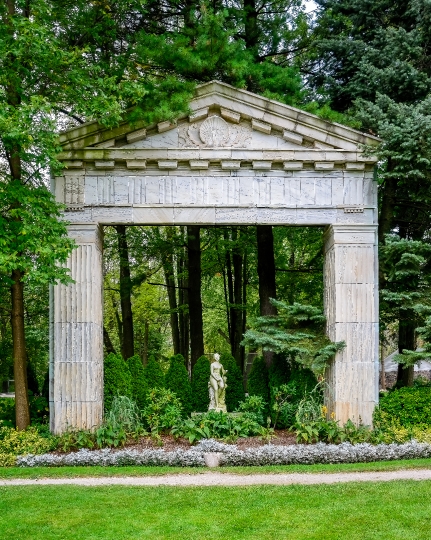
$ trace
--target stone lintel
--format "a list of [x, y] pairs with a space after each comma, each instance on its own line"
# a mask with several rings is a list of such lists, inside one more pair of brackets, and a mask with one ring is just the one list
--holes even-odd
[[239, 160], [222, 160], [221, 163], [221, 168], [225, 170], [234, 170], [239, 169], [241, 165], [241, 161]]
[[194, 170], [208, 169], [209, 165], [209, 160], [190, 160], [189, 163], [191, 169]]
[[315, 162], [314, 164], [315, 170], [330, 170], [334, 168], [335, 163], [333, 162], [327, 161], [329, 162]]
[[299, 170], [303, 169], [303, 162], [297, 161], [285, 161], [283, 164], [283, 168], [288, 171]]

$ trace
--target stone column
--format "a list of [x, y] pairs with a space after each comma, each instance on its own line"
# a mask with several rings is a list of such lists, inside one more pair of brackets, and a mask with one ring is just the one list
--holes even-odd
[[103, 337], [102, 272], [102, 238], [101, 229], [96, 225], [73, 225], [68, 227], [69, 234], [76, 242], [77, 248], [72, 251], [67, 263], [74, 283], [69, 285], [57, 285], [50, 288], [50, 427], [52, 432], [58, 434], [68, 429], [92, 429], [101, 424], [103, 407]]
[[325, 267], [324, 271], [325, 287], [324, 303], [328, 335], [332, 341], [345, 341], [346, 345], [345, 349], [338, 353], [327, 370], [325, 377], [329, 386], [325, 398], [329, 413], [334, 412], [341, 425], [350, 419], [357, 424], [361, 421], [367, 425], [372, 425], [372, 413], [378, 401], [378, 375], [379, 371], [378, 338], [378, 278], [377, 255], [377, 227], [373, 225], [333, 225], [328, 227], [325, 234]]

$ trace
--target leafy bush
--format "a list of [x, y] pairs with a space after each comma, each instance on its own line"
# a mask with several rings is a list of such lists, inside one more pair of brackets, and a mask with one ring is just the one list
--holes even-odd
[[127, 364], [123, 359], [121, 355], [111, 353], [105, 358], [104, 365], [104, 406], [106, 411], [110, 409], [114, 397], [120, 395], [130, 397], [132, 396], [131, 374]]
[[[34, 425], [47, 424], [49, 417], [49, 405], [47, 399], [43, 396], [34, 395], [30, 390], [29, 393], [29, 402], [31, 423]], [[0, 398], [0, 427], [15, 427], [15, 398]]]
[[166, 388], [174, 392], [180, 401], [182, 406], [184, 415], [189, 415], [192, 411], [192, 393], [190, 381], [183, 356], [179, 354], [171, 357], [169, 368], [166, 374], [165, 383]]
[[0, 398], [0, 427], [15, 427], [15, 400], [11, 398]]
[[246, 397], [244, 401], [239, 403], [238, 411], [245, 413], [252, 414], [257, 422], [262, 425], [265, 423], [264, 417], [265, 409], [266, 404], [261, 396], [254, 395], [250, 395]]
[[128, 359], [128, 365], [131, 375], [131, 380], [132, 398], [137, 404], [140, 409], [143, 409], [145, 407], [148, 397], [149, 387], [145, 376], [144, 369], [140, 356], [136, 355]]
[[253, 362], [253, 364], [248, 377], [247, 388], [249, 395], [260, 396], [269, 407], [270, 400], [269, 391], [269, 378], [268, 369], [262, 356], [256, 356]]
[[149, 391], [149, 399], [147, 405], [143, 411], [143, 416], [146, 423], [150, 429], [153, 437], [159, 438], [161, 432], [170, 429], [181, 422], [182, 407], [180, 401], [174, 393], [168, 389], [160, 388], [155, 388]]
[[417, 387], [405, 387], [389, 392], [380, 399], [379, 407], [375, 409], [374, 418], [374, 424], [381, 429], [388, 427], [395, 423], [401, 427], [408, 428], [415, 426], [431, 427], [431, 387], [425, 386], [419, 386]]
[[210, 402], [208, 385], [210, 377], [210, 362], [207, 357], [201, 356], [197, 361], [192, 371], [192, 396], [193, 410], [197, 412], [203, 412], [207, 411]]
[[165, 385], [165, 377], [159, 362], [157, 362], [153, 356], [150, 356], [147, 366], [144, 369], [144, 375], [146, 379], [149, 389], [158, 388], [163, 388]]
[[205, 438], [213, 438], [222, 439], [230, 442], [234, 442], [240, 437], [246, 437], [259, 434], [261, 425], [256, 421], [255, 415], [250, 413], [233, 414], [213, 411], [208, 412], [196, 415], [177, 424], [172, 428], [172, 432], [175, 436], [188, 438], [191, 443], [198, 441]]
[[226, 404], [228, 412], [236, 411], [240, 402], [244, 400], [245, 394], [243, 384], [243, 379], [241, 371], [232, 355], [227, 353], [223, 353], [220, 358], [220, 362], [227, 371], [226, 392]]
[[15, 465], [17, 456], [29, 454], [43, 454], [49, 451], [55, 447], [55, 439], [51, 437], [49, 438], [41, 436], [35, 427], [31, 427], [24, 431], [19, 431], [13, 428], [3, 427], [0, 430], [0, 466], [11, 466]]

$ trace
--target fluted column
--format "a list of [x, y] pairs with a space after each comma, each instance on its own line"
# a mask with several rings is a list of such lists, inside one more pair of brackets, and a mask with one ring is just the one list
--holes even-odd
[[329, 413], [334, 412], [337, 420], [343, 425], [349, 418], [357, 424], [361, 421], [367, 425], [372, 425], [372, 413], [378, 401], [378, 283], [377, 252], [377, 227], [373, 225], [335, 225], [328, 227], [325, 236], [325, 314], [327, 318], [327, 333], [332, 341], [345, 341], [346, 345], [345, 349], [337, 354], [326, 372], [326, 377], [329, 387], [326, 393], [326, 403]]
[[69, 285], [57, 285], [51, 288], [50, 309], [50, 422], [51, 431], [58, 434], [68, 429], [92, 429], [101, 424], [103, 407], [103, 319], [102, 296], [102, 236], [100, 228], [96, 225], [74, 225], [68, 227], [69, 235], [76, 240], [77, 248], [72, 251], [67, 263], [74, 283]]

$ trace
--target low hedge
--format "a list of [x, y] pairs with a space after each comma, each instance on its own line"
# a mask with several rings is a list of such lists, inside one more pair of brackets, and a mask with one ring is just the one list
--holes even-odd
[[381, 397], [379, 405], [374, 414], [374, 423], [378, 425], [391, 423], [395, 423], [400, 426], [406, 428], [410, 428], [418, 425], [431, 427], [431, 387], [405, 387], [388, 392]]

